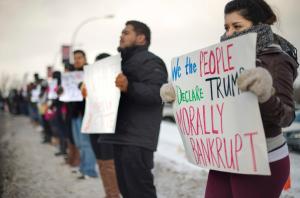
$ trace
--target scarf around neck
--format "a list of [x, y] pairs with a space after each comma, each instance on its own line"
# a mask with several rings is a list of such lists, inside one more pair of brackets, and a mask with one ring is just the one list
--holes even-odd
[[251, 27], [243, 31], [239, 32], [235, 32], [230, 36], [226, 36], [225, 32], [221, 37], [220, 41], [225, 41], [240, 36], [245, 35], [249, 33], [257, 33], [257, 35], [256, 54], [258, 54], [268, 47], [269, 47], [273, 44], [276, 44], [280, 46], [282, 50], [288, 54], [291, 57], [298, 63], [297, 52], [297, 50], [292, 44], [282, 37], [274, 33], [273, 32], [270, 25], [264, 24], [259, 24]]

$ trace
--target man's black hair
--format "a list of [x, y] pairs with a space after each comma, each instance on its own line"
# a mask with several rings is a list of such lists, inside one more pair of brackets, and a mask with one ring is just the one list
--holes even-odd
[[145, 37], [147, 47], [148, 46], [150, 46], [151, 40], [151, 31], [149, 27], [144, 23], [138, 21], [132, 20], [126, 22], [126, 25], [132, 25], [134, 29], [134, 31], [138, 34], [143, 34]]
[[101, 53], [97, 55], [95, 59], [95, 61], [97, 61], [105, 58], [111, 56], [110, 54], [106, 53]]
[[75, 50], [73, 53], [74, 55], [79, 53], [83, 55], [84, 58], [86, 58], [86, 55], [84, 51], [82, 50]]

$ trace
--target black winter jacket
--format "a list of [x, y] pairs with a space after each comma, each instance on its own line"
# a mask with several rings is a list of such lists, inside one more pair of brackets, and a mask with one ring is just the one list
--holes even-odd
[[128, 48], [122, 51], [121, 50], [122, 62], [122, 66], [121, 64], [123, 74], [127, 76], [128, 82], [128, 89], [126, 93], [121, 93], [115, 134], [109, 135], [100, 135], [98, 141], [101, 142], [126, 145], [131, 145], [143, 147], [150, 150], [155, 151], [157, 147], [161, 120], [162, 120], [162, 111], [163, 105], [160, 96], [160, 87], [167, 82], [168, 76], [165, 64], [161, 59], [152, 53], [144, 46], [137, 46], [139, 47]]

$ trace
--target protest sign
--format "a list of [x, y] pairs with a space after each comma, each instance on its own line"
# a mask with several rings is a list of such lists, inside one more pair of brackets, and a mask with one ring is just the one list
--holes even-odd
[[79, 86], [79, 83], [83, 81], [83, 72], [81, 71], [74, 71], [76, 72], [71, 72], [63, 73], [61, 77], [62, 82], [61, 83], [63, 89], [63, 93], [60, 97], [59, 100], [65, 102], [71, 102], [82, 101], [83, 99], [81, 92], [78, 86]]
[[233, 39], [172, 59], [172, 76], [173, 84], [176, 94], [176, 100], [173, 105], [175, 119], [179, 129], [185, 148], [188, 160], [194, 164], [206, 168], [227, 172], [247, 174], [266, 175], [270, 174], [265, 136], [260, 113], [257, 97], [253, 94], [249, 92], [241, 92], [238, 88], [237, 83], [237, 79], [243, 70], [251, 69], [255, 67], [256, 53], [256, 34], [250, 34]]
[[120, 96], [120, 91], [115, 85], [115, 80], [118, 74], [121, 73], [121, 60], [120, 55], [115, 55], [98, 61], [92, 65], [86, 66], [84, 69], [84, 82], [86, 86], [87, 90], [87, 96], [86, 101], [85, 112], [82, 127], [82, 133], [115, 133], [115, 128]]
[[42, 86], [38, 85], [34, 88], [36, 89], [31, 90], [31, 99], [30, 97], [31, 102], [35, 103], [39, 102], [40, 99], [39, 96], [41, 92], [41, 87]]
[[56, 88], [57, 90], [57, 79], [50, 79], [52, 80], [48, 80], [48, 87], [49, 91], [48, 92], [48, 99], [52, 100], [57, 99], [58, 96], [56, 90], [57, 92]]

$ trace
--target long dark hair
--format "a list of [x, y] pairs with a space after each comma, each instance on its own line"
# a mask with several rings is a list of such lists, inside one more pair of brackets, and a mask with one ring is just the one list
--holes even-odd
[[261, 23], [265, 24], [272, 25], [277, 21], [277, 18], [271, 7], [263, 0], [232, 0], [226, 4], [224, 11], [225, 14], [229, 14], [233, 12], [238, 11], [241, 16], [250, 21], [255, 25]]

